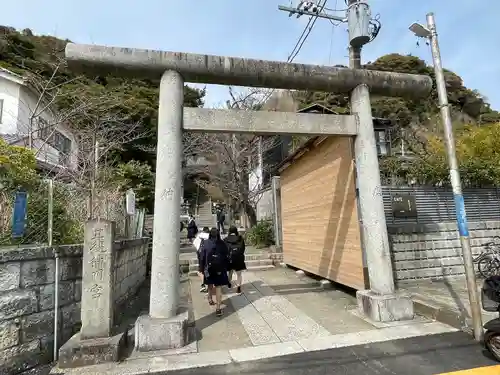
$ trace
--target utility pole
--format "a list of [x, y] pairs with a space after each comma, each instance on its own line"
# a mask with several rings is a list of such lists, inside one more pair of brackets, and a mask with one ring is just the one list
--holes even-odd
[[467, 286], [470, 306], [473, 323], [473, 332], [475, 340], [480, 341], [483, 335], [482, 318], [472, 254], [470, 244], [468, 226], [456, 153], [450, 110], [447, 95], [446, 84], [443, 71], [435, 21], [433, 13], [428, 13], [426, 17], [427, 21], [427, 27], [414, 22], [409, 28], [416, 36], [429, 39], [431, 47], [440, 110], [443, 124], [449, 167], [450, 179], [454, 196], [457, 223], [459, 232]]
[[[361, 69], [361, 46], [357, 45], [353, 46], [350, 42], [349, 47], [349, 67], [353, 69]], [[353, 8], [358, 1], [359, 0], [349, 0], [348, 3], [349, 8], [348, 9], [349, 14], [348, 18], [349, 22], [349, 27], [355, 27], [356, 24], [353, 13]]]
[[[387, 228], [382, 197], [382, 192], [375, 135], [371, 110], [370, 95], [368, 85], [359, 85], [351, 93], [351, 113], [358, 116], [360, 127], [354, 141], [356, 171], [357, 171], [358, 204], [361, 222], [361, 236], [367, 260], [371, 291], [379, 295], [391, 295], [395, 294], [395, 289]], [[361, 47], [373, 40], [381, 24], [375, 25], [375, 30], [370, 32], [371, 17], [370, 8], [366, 1], [349, 0], [347, 14], [349, 37], [349, 62], [350, 68], [361, 69]]]

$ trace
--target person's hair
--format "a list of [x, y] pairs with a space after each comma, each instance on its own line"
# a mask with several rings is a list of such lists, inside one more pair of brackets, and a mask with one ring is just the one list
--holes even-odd
[[229, 229], [228, 233], [231, 234], [238, 235], [238, 229], [234, 226], [230, 226]]
[[210, 229], [207, 227], [203, 227], [202, 232], [205, 233], [210, 233]]
[[214, 227], [210, 229], [209, 235], [209, 239], [216, 240], [216, 239], [220, 239], [220, 234], [216, 227]]

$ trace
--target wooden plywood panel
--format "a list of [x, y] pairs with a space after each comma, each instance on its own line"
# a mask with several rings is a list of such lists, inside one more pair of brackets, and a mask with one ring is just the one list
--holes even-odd
[[315, 148], [303, 155], [281, 173], [281, 189], [283, 248], [284, 262], [290, 265], [356, 289], [365, 289], [365, 278], [358, 220], [354, 178], [354, 168], [351, 149], [351, 139], [347, 137], [329, 137]]

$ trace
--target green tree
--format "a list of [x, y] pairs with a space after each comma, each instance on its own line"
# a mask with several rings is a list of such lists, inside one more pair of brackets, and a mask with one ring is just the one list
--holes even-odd
[[0, 183], [5, 191], [18, 188], [19, 187], [27, 188], [33, 186], [38, 180], [38, 176], [35, 169], [36, 161], [34, 154], [32, 151], [23, 147], [9, 145], [7, 142], [0, 138]]
[[[455, 132], [456, 151], [462, 182], [467, 187], [500, 186], [500, 123], [481, 126], [473, 125], [457, 126]], [[424, 148], [412, 158], [403, 163], [397, 158], [387, 158], [381, 162], [384, 169], [407, 180], [413, 180], [418, 183], [428, 185], [449, 185], [449, 173], [448, 160], [444, 141], [442, 137], [434, 134], [428, 134]]]
[[135, 161], [130, 161], [126, 163], [118, 165], [114, 174], [114, 178], [124, 192], [125, 191], [132, 188], [136, 194], [136, 201], [138, 206], [152, 210], [154, 199], [154, 175], [151, 168], [148, 164]]

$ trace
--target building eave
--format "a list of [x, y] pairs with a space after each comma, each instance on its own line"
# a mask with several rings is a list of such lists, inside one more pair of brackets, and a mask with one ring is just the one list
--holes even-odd
[[0, 67], [0, 77], [22, 86], [27, 86], [27, 81], [24, 77], [5, 68]]

